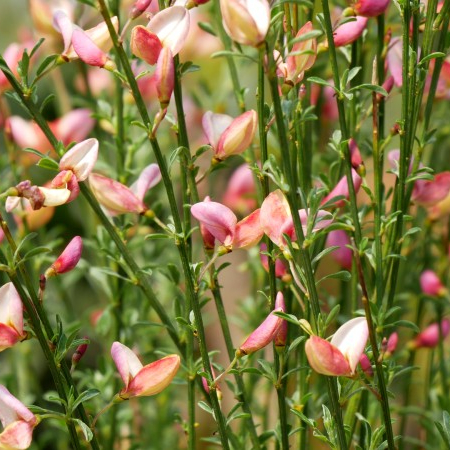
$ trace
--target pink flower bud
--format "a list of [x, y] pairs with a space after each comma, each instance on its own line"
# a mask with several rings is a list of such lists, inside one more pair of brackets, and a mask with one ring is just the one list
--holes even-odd
[[389, 5], [390, 0], [358, 0], [353, 6], [353, 7], [358, 16], [375, 17], [380, 15], [384, 13]]
[[338, 246], [339, 248], [334, 250], [331, 255], [336, 262], [344, 268], [348, 270], [351, 270], [353, 258], [353, 253], [351, 249], [346, 246], [350, 244], [350, 240], [347, 234], [344, 230], [333, 230], [328, 233], [326, 244], [327, 247]]
[[72, 366], [74, 366], [78, 364], [81, 359], [84, 355], [88, 347], [88, 343], [83, 343], [77, 347], [72, 357]]
[[[327, 196], [323, 198], [321, 204], [323, 205], [327, 203], [335, 197], [342, 196], [346, 199], [339, 200], [333, 203], [333, 206], [338, 207], [343, 207], [345, 204], [345, 200], [349, 200], [349, 193], [347, 177], [344, 176]], [[354, 187], [356, 194], [360, 188], [362, 183], [362, 179], [354, 169], [352, 169], [352, 178]]]
[[105, 207], [111, 215], [131, 213], [143, 214], [147, 209], [143, 201], [136, 196], [130, 189], [119, 182], [99, 174], [91, 173], [89, 177], [89, 184], [95, 196], [101, 205]]
[[107, 54], [101, 50], [83, 30], [79, 28], [74, 28], [72, 35], [72, 44], [76, 53], [82, 61], [89, 65], [107, 69], [108, 70], [114, 70], [115, 66], [114, 62], [108, 58]]
[[358, 16], [353, 20], [345, 23], [337, 27], [333, 33], [335, 46], [338, 47], [345, 46], [352, 43], [358, 39], [362, 34], [368, 22], [368, 18], [360, 16]]
[[0, 420], [4, 430], [0, 433], [0, 448], [11, 450], [17, 450], [26, 449], [31, 445], [33, 429], [38, 422], [34, 414], [21, 402], [10, 393], [4, 386], [0, 385]]
[[366, 319], [362, 317], [349, 320], [337, 330], [330, 342], [317, 336], [312, 336], [306, 341], [305, 350], [309, 363], [314, 370], [321, 374], [332, 376], [353, 376], [357, 365], [363, 353], [368, 337], [368, 328]]
[[[210, 393], [210, 389], [207, 381], [206, 378], [202, 377], [201, 379], [204, 390], [209, 394]], [[219, 400], [223, 399], [222, 398], [222, 393], [219, 384], [217, 384], [216, 387], [217, 395]], [[211, 370], [213, 378], [216, 378], [214, 367], [211, 364]]]
[[222, 15], [223, 25], [228, 35], [235, 41], [241, 44], [257, 47], [264, 41], [270, 25], [270, 7], [267, 0], [220, 0], [220, 7]]
[[254, 176], [252, 171], [247, 164], [243, 164], [236, 169], [228, 181], [226, 189], [222, 199], [223, 204], [239, 214], [248, 214], [256, 208], [257, 204], [255, 196], [256, 196], [256, 188]]
[[[302, 81], [305, 71], [312, 67], [316, 59], [317, 51], [317, 43], [315, 38], [311, 38], [294, 44], [290, 52], [286, 58], [286, 66], [287, 70], [286, 81], [288, 81], [294, 85]], [[304, 35], [313, 31], [313, 26], [311, 22], [307, 22], [297, 33], [296, 38], [300, 38]]]
[[157, 61], [162, 48], [162, 44], [158, 36], [144, 27], [139, 25], [133, 28], [130, 39], [131, 45], [131, 50], [134, 55], [152, 65], [156, 64]]
[[284, 320], [273, 313], [278, 311], [285, 312], [280, 298], [278, 308], [274, 309], [261, 324], [244, 342], [239, 348], [236, 353], [238, 357], [251, 354], [263, 348], [274, 340]]
[[353, 168], [360, 176], [364, 176], [365, 174], [365, 169], [361, 154], [358, 146], [356, 142], [352, 137], [349, 142], [349, 151], [351, 160], [351, 164]]
[[26, 333], [23, 327], [23, 307], [21, 299], [13, 284], [10, 282], [3, 285], [0, 289], [0, 352], [15, 345], [26, 337]]
[[157, 92], [161, 107], [163, 109], [167, 107], [170, 101], [173, 92], [175, 80], [175, 68], [172, 54], [169, 48], [163, 47], [158, 58], [155, 73], [155, 79]]
[[150, 5], [150, 4], [152, 0], [136, 0], [132, 7], [129, 15], [130, 19], [134, 20], [135, 19], [144, 13]]
[[372, 378], [374, 373], [371, 363], [368, 357], [365, 353], [363, 353], [360, 358], [359, 363], [362, 369], [368, 378]]
[[389, 355], [390, 355], [395, 352], [396, 349], [398, 344], [399, 337], [397, 332], [394, 332], [389, 336], [386, 347], [386, 354]]
[[221, 135], [214, 153], [214, 158], [220, 161], [232, 155], [241, 154], [249, 147], [253, 140], [256, 131], [257, 123], [257, 114], [255, 110], [250, 110], [237, 117], [226, 129]]
[[114, 342], [111, 349], [111, 354], [121, 377], [126, 386], [119, 392], [118, 397], [123, 400], [139, 396], [149, 396], [157, 394], [167, 387], [171, 382], [178, 370], [180, 365], [180, 358], [177, 354], [170, 355], [144, 366], [132, 350], [119, 342]]
[[430, 270], [425, 270], [420, 277], [420, 283], [422, 291], [425, 295], [432, 296], [432, 297], [437, 296], [441, 296], [446, 293], [446, 288], [441, 282], [439, 278], [434, 271]]
[[75, 236], [70, 242], [63, 251], [57, 259], [45, 273], [46, 278], [68, 272], [75, 268], [79, 261], [80, 260], [83, 246], [82, 240], [80, 236]]
[[[427, 327], [427, 328], [417, 335], [413, 342], [411, 346], [414, 348], [433, 348], [437, 346], [439, 342], [440, 336], [439, 323], [433, 323]], [[450, 331], [450, 320], [446, 318], [441, 321], [442, 338], [447, 337]]]

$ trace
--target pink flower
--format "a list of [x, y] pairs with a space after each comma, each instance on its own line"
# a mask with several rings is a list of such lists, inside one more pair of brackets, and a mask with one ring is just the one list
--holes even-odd
[[351, 270], [353, 258], [353, 253], [351, 249], [346, 246], [350, 244], [350, 240], [347, 234], [344, 230], [333, 230], [328, 233], [326, 244], [327, 247], [338, 246], [339, 248], [335, 249], [331, 254], [332, 257], [339, 265], [348, 270]]
[[[345, 204], [345, 200], [349, 200], [349, 193], [347, 177], [344, 175], [333, 189], [327, 196], [322, 199], [321, 204], [323, 205], [327, 203], [336, 197], [341, 196], [346, 197], [333, 203], [333, 206], [338, 207], [343, 207]], [[351, 170], [354, 188], [356, 193], [358, 192], [360, 188], [362, 183], [362, 179], [354, 169]]]
[[442, 172], [436, 175], [433, 180], [417, 180], [415, 183], [412, 195], [412, 199], [414, 202], [424, 206], [431, 206], [436, 204], [445, 199], [450, 192], [450, 171]]
[[[356, 20], [349, 21], [339, 26], [335, 29], [333, 33], [335, 47], [345, 46], [352, 43], [358, 39], [362, 34], [366, 27], [369, 18], [358, 16], [354, 18]], [[348, 20], [348, 18], [345, 19]]]
[[0, 289], [0, 351], [2, 351], [13, 346], [18, 342], [22, 341], [26, 336], [23, 326], [23, 307], [21, 299], [13, 284], [10, 282], [3, 285]]
[[228, 116], [224, 115], [215, 114], [209, 111], [204, 114], [202, 121], [203, 129], [209, 143], [213, 147], [214, 153], [214, 160], [221, 161], [231, 156], [243, 153], [251, 144], [255, 135], [257, 124], [257, 114], [255, 110], [250, 110], [233, 119]]
[[331, 376], [346, 376], [350, 377], [354, 375], [358, 363], [364, 350], [368, 337], [368, 328], [366, 318], [360, 317], [348, 321], [337, 330], [330, 342], [317, 336], [312, 336], [306, 341], [305, 350], [310, 366], [318, 373]]
[[129, 17], [133, 20], [135, 19], [144, 13], [150, 5], [150, 4], [153, 0], [136, 0], [133, 5], [130, 11]]
[[164, 46], [158, 57], [155, 73], [155, 80], [158, 97], [162, 108], [166, 108], [170, 101], [174, 89], [175, 77], [175, 70], [173, 56], [169, 48]]
[[284, 300], [281, 292], [278, 292], [274, 311], [272, 311], [257, 329], [253, 331], [235, 353], [239, 357], [251, 354], [263, 348], [276, 339], [280, 342], [285, 339], [286, 330], [284, 328], [279, 335], [284, 320], [273, 313], [276, 312], [285, 312]]
[[264, 41], [270, 25], [270, 7], [267, 0], [220, 0], [220, 7], [222, 15], [223, 26], [228, 35], [235, 41], [241, 44], [257, 47]]
[[75, 236], [66, 247], [62, 253], [45, 273], [45, 277], [47, 278], [68, 272], [75, 268], [79, 261], [80, 260], [83, 246], [82, 240], [80, 236]]
[[359, 175], [364, 176], [365, 174], [365, 169], [361, 154], [358, 146], [356, 142], [352, 137], [349, 142], [349, 150], [351, 162], [351, 164], [353, 168]]
[[223, 204], [239, 214], [248, 214], [256, 208], [257, 204], [255, 196], [256, 196], [256, 189], [254, 176], [252, 171], [247, 164], [243, 164], [236, 169], [228, 181], [227, 186], [222, 201]]
[[390, 0], [358, 0], [353, 7], [357, 15], [368, 17], [375, 17], [380, 15], [384, 13], [389, 5]]
[[107, 209], [110, 215], [114, 215], [128, 213], [144, 214], [147, 210], [147, 208], [143, 201], [147, 191], [161, 181], [161, 174], [156, 164], [151, 164], [144, 169], [138, 179], [132, 186], [128, 187], [119, 182], [99, 174], [91, 173], [89, 177], [89, 184], [94, 194], [101, 205]]
[[7, 450], [21, 450], [26, 449], [31, 445], [33, 429], [38, 423], [34, 414], [21, 402], [10, 393], [4, 386], [0, 385], [0, 420], [4, 430], [0, 433], [0, 448]]
[[[298, 238], [295, 233], [294, 226], [288, 203], [282, 192], [279, 189], [269, 194], [263, 202], [261, 207], [260, 220], [261, 226], [265, 234], [279, 247], [283, 249], [286, 243], [283, 234], [288, 235], [293, 242]], [[332, 215], [326, 211], [319, 210], [315, 216], [311, 231], [314, 232], [324, 228], [331, 224], [333, 220]], [[305, 236], [308, 231], [308, 219], [309, 213], [304, 209], [300, 209], [299, 216]]]
[[[439, 342], [440, 338], [439, 323], [432, 323], [420, 333], [416, 337], [410, 345], [413, 348], [433, 348], [437, 346]], [[447, 337], [450, 331], [450, 321], [447, 317], [441, 321], [442, 338]]]
[[[295, 43], [286, 58], [286, 69], [287, 71], [286, 80], [294, 85], [302, 81], [304, 76], [304, 72], [312, 67], [316, 59], [317, 51], [317, 43], [315, 38], [311, 38], [297, 43]], [[307, 34], [313, 31], [313, 24], [309, 21], [299, 30], [295, 38], [298, 39]]]
[[180, 363], [180, 358], [177, 354], [170, 355], [144, 366], [132, 350], [119, 342], [114, 342], [111, 349], [111, 354], [121, 377], [125, 384], [125, 387], [117, 395], [120, 399], [125, 400], [132, 397], [143, 396], [151, 396], [159, 393], [169, 385], [179, 369]]
[[137, 26], [133, 28], [131, 36], [131, 50], [133, 54], [142, 59], [151, 65], [155, 64], [163, 47], [169, 49], [173, 56], [177, 55], [183, 47], [188, 35], [190, 26], [190, 16], [188, 11], [182, 6], [175, 5], [165, 9], [154, 15], [146, 27], [141, 26]]
[[192, 215], [229, 251], [236, 248], [244, 248], [254, 245], [259, 242], [263, 234], [259, 223], [260, 215], [260, 210], [258, 209], [245, 218], [238, 222], [237, 218], [233, 212], [228, 208], [220, 203], [208, 201], [204, 201], [192, 205], [191, 210]]

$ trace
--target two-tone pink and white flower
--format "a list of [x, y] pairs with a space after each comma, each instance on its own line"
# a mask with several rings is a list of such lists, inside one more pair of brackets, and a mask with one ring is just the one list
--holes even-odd
[[90, 187], [98, 201], [111, 215], [115, 215], [127, 213], [131, 213], [144, 214], [148, 209], [144, 202], [144, 198], [147, 191], [160, 182], [161, 178], [161, 174], [159, 168], [156, 164], [151, 164], [142, 171], [137, 181], [128, 187], [119, 182], [105, 176], [95, 173], [91, 173], [88, 178]]
[[4, 429], [0, 434], [0, 448], [7, 450], [23, 450], [28, 448], [31, 444], [33, 431], [38, 422], [36, 416], [21, 402], [10, 393], [6, 387], [0, 385], [0, 420]]
[[313, 334], [305, 343], [305, 350], [309, 364], [318, 373], [330, 376], [346, 376], [351, 377], [355, 374], [356, 368], [364, 351], [365, 346], [368, 338], [368, 328], [366, 318], [360, 317], [348, 321], [337, 330], [330, 342]]
[[[284, 249], [286, 245], [286, 241], [283, 235], [287, 235], [292, 242], [298, 240], [295, 232], [293, 220], [287, 200], [279, 189], [270, 193], [263, 202], [261, 206], [260, 219], [261, 226], [264, 232], [280, 249]], [[318, 210], [314, 218], [309, 218], [309, 211], [302, 209], [298, 211], [304, 235], [307, 235], [309, 231], [315, 232], [328, 226], [333, 222], [333, 217], [329, 212], [322, 210]], [[313, 219], [314, 223], [308, 223]]]
[[222, 244], [226, 251], [232, 251], [233, 249], [249, 247], [255, 245], [261, 240], [263, 233], [260, 224], [260, 210], [258, 209], [240, 221], [238, 221], [236, 215], [227, 207], [218, 202], [204, 201], [192, 205], [191, 209], [191, 213], [214, 238]]
[[27, 334], [24, 330], [23, 317], [23, 305], [20, 297], [16, 289], [10, 281], [0, 288], [0, 351], [2, 351], [13, 346], [17, 343], [25, 339]]
[[242, 114], [234, 119], [228, 115], [220, 114], [216, 114], [209, 111], [204, 114], [202, 121], [203, 130], [208, 142], [212, 146], [214, 153], [213, 160], [217, 161], [221, 161], [233, 155], [237, 155], [243, 153], [251, 144], [254, 138], [257, 126], [257, 113], [253, 109]]
[[167, 387], [171, 382], [176, 374], [180, 366], [180, 356], [175, 354], [170, 355], [144, 366], [134, 352], [129, 348], [119, 342], [114, 342], [111, 349], [111, 355], [116, 365], [125, 386], [117, 395], [117, 399], [126, 400], [133, 397], [151, 396], [157, 394]]
[[268, 31], [270, 23], [270, 6], [268, 0], [220, 0], [220, 7], [222, 15], [222, 22], [225, 30], [232, 40], [244, 45], [249, 45], [255, 47], [259, 46], [264, 40]]
[[189, 11], [181, 5], [174, 5], [159, 12], [152, 17], [146, 27], [139, 25], [133, 28], [131, 35], [131, 50], [134, 55], [152, 65], [157, 63], [160, 53], [163, 48], [167, 48], [173, 56], [177, 55], [183, 47], [189, 32], [190, 24], [190, 18]]

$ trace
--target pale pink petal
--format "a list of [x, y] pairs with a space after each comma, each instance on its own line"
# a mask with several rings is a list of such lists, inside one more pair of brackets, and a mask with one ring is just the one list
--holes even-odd
[[260, 241], [263, 236], [264, 232], [260, 224], [260, 209], [258, 209], [252, 213], [248, 216], [240, 221], [236, 224], [233, 245], [234, 248], [242, 248], [249, 247], [255, 245]]
[[21, 402], [10, 393], [4, 386], [0, 385], [0, 420], [3, 426], [6, 427], [13, 422], [17, 420], [22, 420], [33, 424], [36, 422], [36, 418], [32, 412]]
[[445, 288], [441, 281], [435, 272], [431, 270], [424, 270], [420, 276], [420, 285], [423, 293], [430, 296], [439, 296], [445, 292]]
[[35, 424], [26, 421], [20, 420], [12, 423], [4, 429], [0, 435], [0, 448], [10, 450], [24, 450], [28, 448], [31, 444], [32, 440], [32, 435]]
[[73, 29], [72, 38], [72, 44], [74, 49], [76, 53], [83, 62], [92, 66], [100, 67], [104, 67], [108, 59], [107, 55], [102, 51], [82, 29], [77, 27]]
[[161, 181], [161, 173], [159, 168], [157, 164], [149, 164], [141, 173], [136, 181], [130, 186], [130, 190], [135, 194], [137, 198], [143, 201], [146, 193], [150, 189], [156, 185]]
[[[343, 176], [339, 181], [330, 193], [322, 200], [321, 205], [325, 204], [335, 197], [342, 196], [346, 199], [336, 201], [333, 205], [337, 207], [341, 207], [345, 205], [345, 200], [349, 200], [349, 193], [347, 177]], [[358, 192], [360, 188], [362, 183], [362, 179], [353, 167], [351, 171], [354, 188], [356, 193]]]
[[8, 196], [5, 202], [5, 208], [6, 212], [10, 213], [11, 212], [20, 205], [21, 201], [20, 197], [14, 197]]
[[252, 171], [247, 164], [243, 164], [236, 169], [228, 181], [226, 190], [223, 196], [222, 203], [237, 213], [244, 215], [248, 214], [255, 209], [257, 204], [256, 199], [256, 188], [254, 176]]
[[79, 142], [84, 140], [92, 130], [95, 124], [95, 120], [91, 117], [92, 113], [89, 109], [83, 108], [79, 108], [71, 111], [55, 121], [54, 123], [54, 132], [57, 138], [67, 145], [73, 142]]
[[143, 366], [139, 359], [131, 349], [117, 341], [112, 344], [111, 351], [111, 356], [115, 363], [119, 373], [124, 383], [126, 389], [129, 385], [129, 384], [133, 378], [143, 367]]
[[339, 248], [335, 249], [331, 254], [332, 258], [340, 265], [345, 269], [350, 270], [352, 266], [353, 256], [353, 251], [346, 246], [350, 244], [350, 239], [347, 234], [344, 230], [333, 230], [328, 233], [326, 244], [327, 248], [328, 247], [338, 246]]
[[331, 344], [338, 348], [347, 360], [353, 374], [359, 361], [360, 357], [364, 350], [368, 337], [368, 327], [366, 317], [358, 317], [343, 324], [336, 332], [331, 340]]
[[203, 116], [202, 120], [202, 124], [203, 130], [209, 144], [215, 149], [223, 132], [228, 128], [233, 121], [233, 119], [231, 116], [223, 114], [216, 114], [208, 110]]
[[12, 282], [8, 282], [0, 288], [0, 322], [11, 327], [21, 336], [23, 335], [23, 306], [22, 301], [17, 291]]
[[205, 226], [208, 231], [220, 242], [226, 246], [232, 244], [234, 237], [237, 219], [233, 212], [225, 206], [216, 202], [201, 202], [194, 204], [191, 208], [191, 212], [194, 217]]
[[12, 116], [7, 119], [6, 126], [9, 130], [13, 140], [20, 148], [27, 148], [27, 147], [35, 149], [41, 152], [45, 152], [51, 149], [51, 145], [39, 127], [34, 122], [28, 121], [18, 116]]
[[441, 172], [435, 176], [434, 180], [418, 180], [416, 183], [413, 191], [412, 200], [417, 203], [426, 206], [434, 205], [444, 199], [450, 193], [450, 172]]
[[347, 45], [357, 40], [362, 34], [368, 22], [368, 18], [360, 16], [356, 16], [354, 20], [345, 23], [337, 27], [333, 34], [335, 46], [338, 47]]
[[63, 53], [64, 55], [68, 51], [72, 41], [73, 22], [72, 22], [65, 12], [61, 10], [56, 10], [53, 15], [53, 25], [56, 30], [62, 34], [64, 43], [64, 48]]
[[71, 170], [75, 175], [79, 181], [84, 181], [90, 174], [97, 160], [99, 144], [96, 139], [91, 138], [77, 144], [64, 154], [60, 161], [59, 166], [59, 170]]
[[261, 205], [260, 218], [260, 223], [264, 232], [276, 245], [280, 246], [283, 244], [282, 233], [283, 226], [288, 219], [290, 219], [290, 211], [288, 203], [282, 192], [278, 189], [268, 195]]
[[174, 56], [177, 55], [182, 48], [189, 32], [190, 22], [190, 18], [189, 11], [182, 6], [172, 6], [157, 13], [150, 21], [147, 26], [148, 29], [157, 35], [164, 47], [168, 47]]

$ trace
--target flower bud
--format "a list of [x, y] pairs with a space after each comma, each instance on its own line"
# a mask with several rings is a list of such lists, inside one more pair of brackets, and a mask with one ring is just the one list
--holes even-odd
[[[280, 327], [276, 333], [274, 339], [275, 346], [278, 348], [285, 347], [286, 345], [288, 334], [288, 322], [285, 320], [283, 320]], [[275, 302], [275, 310], [280, 310], [285, 313], [286, 309], [283, 293], [278, 291]]]
[[[348, 181], [346, 176], [341, 178], [337, 184], [327, 196], [322, 199], [321, 204], [323, 205], [331, 201], [334, 197], [343, 196], [345, 199], [338, 200], [333, 203], [333, 206], [338, 208], [345, 206], [345, 200], [349, 200], [349, 194]], [[360, 188], [362, 183], [362, 179], [354, 169], [352, 169], [352, 179], [354, 187], [356, 194]]]
[[45, 273], [45, 277], [47, 278], [64, 273], [68, 272], [75, 268], [79, 261], [80, 260], [83, 246], [82, 240], [80, 236], [75, 236], [66, 247], [61, 254], [57, 259]]
[[143, 366], [139, 359], [132, 350], [119, 342], [114, 342], [111, 349], [111, 354], [121, 377], [125, 383], [125, 387], [120, 391], [118, 395], [120, 399], [125, 400], [133, 397], [154, 395], [160, 392], [168, 386], [178, 371], [181, 361], [179, 356], [175, 354], [167, 356], [150, 364]]
[[284, 307], [279, 299], [279, 307], [273, 310], [261, 324], [243, 343], [235, 353], [239, 357], [251, 354], [263, 348], [274, 340], [284, 320], [273, 313], [279, 311], [284, 312]]
[[214, 153], [214, 158], [219, 161], [223, 160], [232, 155], [241, 154], [249, 147], [253, 140], [256, 131], [257, 123], [257, 114], [255, 110], [250, 110], [237, 117], [232, 122], [221, 135]]
[[161, 51], [158, 58], [155, 73], [155, 80], [158, 97], [162, 109], [167, 108], [171, 98], [174, 89], [175, 77], [175, 71], [173, 57], [169, 48], [164, 47]]
[[368, 378], [372, 378], [374, 373], [371, 363], [368, 357], [365, 353], [363, 353], [360, 358], [359, 363], [362, 369]]
[[150, 5], [150, 4], [152, 0], [137, 0], [133, 5], [130, 11], [130, 12], [129, 16], [132, 21], [144, 13]]
[[450, 331], [450, 320], [446, 318], [441, 321], [440, 327], [438, 323], [434, 323], [430, 324], [427, 328], [417, 335], [413, 342], [410, 345], [410, 347], [415, 348], [433, 348], [437, 346], [439, 342], [440, 338], [440, 328], [441, 326], [442, 336], [443, 338], [447, 337]]
[[[83, 343], [78, 346], [72, 357], [72, 367], [76, 366], [84, 355], [88, 347], [88, 343]], [[86, 337], [83, 339], [87, 339]]]
[[260, 45], [264, 40], [268, 31], [270, 23], [270, 7], [267, 0], [220, 0], [220, 6], [224, 28], [230, 38], [239, 43], [244, 45], [248, 45], [256, 47]]
[[362, 34], [366, 27], [368, 20], [368, 18], [360, 16], [356, 16], [355, 20], [349, 21], [337, 27], [333, 33], [333, 36], [335, 47], [345, 46], [352, 43], [358, 39]]
[[389, 5], [390, 0], [359, 0], [352, 6], [357, 15], [361, 16], [370, 17], [375, 17], [380, 15], [384, 13]]
[[420, 277], [420, 284], [423, 294], [433, 297], [438, 297], [443, 295], [446, 293], [446, 289], [435, 272], [431, 270], [425, 270]]
[[366, 176], [365, 175], [365, 168], [359, 148], [356, 142], [352, 137], [349, 142], [349, 150], [351, 162], [353, 169], [362, 177]]

